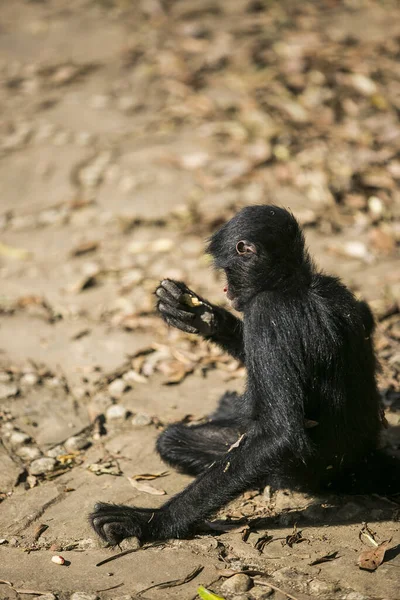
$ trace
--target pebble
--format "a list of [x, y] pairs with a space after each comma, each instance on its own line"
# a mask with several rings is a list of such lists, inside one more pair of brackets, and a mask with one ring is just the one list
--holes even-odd
[[84, 387], [78, 386], [76, 386], [71, 389], [71, 393], [74, 398], [74, 399], [79, 401], [85, 398], [87, 394], [87, 393]]
[[70, 452], [73, 451], [79, 451], [84, 449], [90, 446], [92, 442], [82, 435], [76, 435], [78, 436], [73, 436], [66, 440], [64, 445], [65, 445], [66, 450]]
[[13, 447], [26, 443], [28, 443], [31, 439], [29, 435], [21, 431], [16, 430], [12, 433], [10, 437], [10, 442]]
[[5, 372], [0, 372], [0, 383], [3, 383], [11, 381], [11, 376], [9, 373]]
[[21, 446], [21, 447], [15, 450], [15, 452], [22, 460], [29, 461], [33, 461], [40, 458], [41, 457], [41, 453], [39, 449], [37, 447], [33, 446]]
[[252, 590], [252, 597], [256, 600], [265, 600], [271, 596], [274, 592], [273, 588], [269, 586], [258, 586], [256, 585]]
[[37, 384], [39, 380], [38, 376], [34, 373], [26, 373], [21, 377], [20, 382], [21, 385], [29, 386], [33, 386]]
[[66, 451], [63, 445], [58, 445], [48, 450], [46, 453], [47, 456], [52, 458], [56, 458], [65, 454], [66, 454]]
[[127, 386], [125, 381], [123, 379], [119, 378], [111, 382], [108, 387], [108, 390], [112, 398], [119, 399], [123, 394]]
[[48, 593], [38, 596], [38, 600], [57, 600], [57, 598], [54, 594], [49, 592], [50, 593]]
[[221, 589], [223, 592], [232, 593], [236, 594], [248, 591], [252, 585], [252, 581], [248, 575], [241, 573], [239, 573], [229, 578], [222, 584]]
[[350, 592], [344, 596], [343, 595], [344, 600], [369, 600], [370, 597], [365, 595], [361, 593], [356, 591], [351, 591], [353, 592]]
[[98, 598], [97, 594], [93, 594], [85, 592], [81, 592], [77, 591], [79, 592], [75, 592], [70, 596], [70, 600], [98, 600]]
[[32, 462], [29, 468], [30, 474], [35, 475], [39, 475], [47, 473], [53, 471], [56, 465], [56, 459], [49, 457], [42, 457]]
[[313, 595], [331, 595], [335, 593], [338, 589], [338, 585], [336, 583], [324, 581], [318, 579], [314, 579], [309, 582], [308, 588], [309, 592]]
[[0, 384], [0, 400], [10, 398], [16, 396], [18, 393], [18, 388], [15, 384], [1, 383]]
[[127, 413], [127, 409], [124, 406], [116, 404], [112, 405], [107, 409], [106, 414], [106, 419], [109, 420], [123, 419], [125, 418]]
[[137, 413], [132, 419], [131, 423], [135, 426], [146, 426], [151, 424], [152, 422], [152, 418], [146, 413]]

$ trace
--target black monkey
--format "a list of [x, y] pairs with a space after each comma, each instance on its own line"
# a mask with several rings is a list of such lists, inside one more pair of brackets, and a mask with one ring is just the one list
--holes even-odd
[[376, 363], [371, 338], [374, 322], [367, 304], [357, 301], [352, 294], [337, 278], [325, 275], [316, 269], [306, 249], [301, 229], [291, 213], [277, 206], [254, 206], [243, 209], [212, 236], [208, 248], [217, 268], [225, 271], [227, 282], [226, 292], [234, 308], [243, 313], [243, 320], [199, 297], [182, 283], [164, 279], [157, 289], [158, 309], [165, 322], [187, 332], [200, 334], [244, 362], [247, 370], [246, 390], [242, 396], [226, 393], [207, 423], [190, 426], [179, 422], [167, 428], [157, 440], [157, 451], [166, 462], [198, 477], [189, 486], [157, 510], [98, 503], [89, 518], [97, 533], [111, 545], [134, 535], [142, 542], [190, 535], [197, 525], [245, 490], [266, 484], [312, 492], [322, 490], [362, 493], [400, 493], [400, 461], [378, 451], [381, 423], [379, 397], [375, 379]]

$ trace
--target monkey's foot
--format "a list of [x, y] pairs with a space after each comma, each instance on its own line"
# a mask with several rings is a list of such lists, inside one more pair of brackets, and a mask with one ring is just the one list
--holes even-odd
[[127, 506], [102, 503], [97, 503], [94, 508], [93, 512], [89, 515], [89, 522], [100, 537], [109, 544], [113, 546], [119, 544], [124, 538], [135, 537], [142, 543], [149, 540], [149, 535], [150, 529], [149, 525], [157, 510], [132, 508]]

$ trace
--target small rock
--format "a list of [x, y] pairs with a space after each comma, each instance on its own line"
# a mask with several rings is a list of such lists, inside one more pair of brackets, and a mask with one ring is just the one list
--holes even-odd
[[74, 399], [79, 401], [83, 399], [87, 394], [87, 393], [84, 387], [78, 386], [76, 386], [71, 389], [71, 393], [74, 398]]
[[11, 434], [10, 438], [10, 442], [13, 447], [28, 443], [31, 439], [29, 435], [21, 431], [16, 430]]
[[146, 426], [151, 424], [152, 422], [152, 418], [146, 413], [138, 413], [133, 417], [132, 421], [132, 425], [137, 426]]
[[309, 582], [308, 588], [309, 592], [313, 595], [329, 595], [333, 594], [337, 591], [338, 587], [336, 583], [323, 581], [324, 580], [314, 579]]
[[78, 436], [73, 436], [66, 440], [65, 444], [64, 444], [67, 451], [70, 452], [83, 450], [91, 445], [91, 442], [87, 438], [82, 435], [76, 435]]
[[265, 600], [271, 596], [274, 592], [273, 588], [269, 586], [258, 586], [256, 585], [252, 590], [252, 595], [255, 600]]
[[78, 548], [84, 550], [97, 548], [98, 544], [97, 541], [92, 538], [87, 538], [78, 541]]
[[352, 591], [343, 596], [343, 600], [369, 600], [369, 596], [367, 596], [361, 593], [356, 591]]
[[112, 398], [119, 399], [123, 394], [126, 388], [126, 383], [123, 379], [119, 378], [111, 382], [108, 387], [108, 390]]
[[85, 592], [75, 592], [70, 596], [70, 600], [98, 600], [98, 598], [97, 594], [93, 594]]
[[47, 456], [52, 458], [56, 458], [59, 456], [66, 454], [66, 451], [63, 445], [58, 445], [48, 450], [46, 453]]
[[15, 384], [1, 383], [0, 384], [0, 400], [9, 398], [14, 397], [18, 394], [18, 388]]
[[64, 384], [63, 383], [61, 379], [57, 377], [52, 377], [44, 380], [47, 387], [51, 388], [55, 388], [59, 387]]
[[33, 461], [30, 466], [29, 469], [31, 475], [39, 475], [47, 473], [53, 471], [56, 465], [56, 459], [49, 457], [43, 457]]
[[107, 409], [106, 414], [106, 419], [108, 420], [125, 419], [127, 414], [127, 410], [124, 406], [115, 404], [116, 405], [112, 405]]
[[50, 593], [48, 593], [38, 596], [38, 600], [57, 600], [57, 598], [54, 594], [49, 592]]
[[34, 373], [26, 373], [21, 377], [20, 382], [20, 384], [26, 386], [33, 386], [37, 384], [39, 380], [38, 376]]
[[22, 460], [27, 461], [33, 461], [40, 458], [42, 456], [41, 452], [37, 447], [33, 446], [20, 446], [22, 447], [16, 449], [15, 452]]
[[222, 584], [221, 589], [224, 592], [229, 593], [236, 594], [248, 591], [251, 588], [252, 582], [249, 576], [243, 573], [239, 573], [229, 578]]
[[9, 373], [5, 372], [0, 372], [0, 383], [5, 383], [11, 381], [11, 376]]

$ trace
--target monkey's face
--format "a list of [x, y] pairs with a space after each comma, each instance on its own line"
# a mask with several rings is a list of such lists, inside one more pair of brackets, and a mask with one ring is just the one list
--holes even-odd
[[233, 307], [237, 310], [243, 311], [250, 300], [258, 293], [272, 288], [284, 272], [287, 273], [288, 269], [295, 269], [299, 253], [298, 242], [302, 242], [302, 237], [297, 223], [293, 216], [286, 210], [275, 206], [253, 206], [242, 209], [238, 214], [225, 224], [212, 236], [207, 250], [213, 257], [216, 268], [224, 271], [227, 283], [224, 290]]

